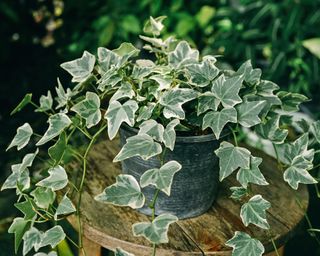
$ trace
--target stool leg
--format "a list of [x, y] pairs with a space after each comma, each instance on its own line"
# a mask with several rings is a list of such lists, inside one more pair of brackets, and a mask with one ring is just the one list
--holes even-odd
[[[83, 247], [86, 253], [86, 256], [101, 256], [101, 246], [90, 240], [84, 237], [83, 238]], [[80, 249], [79, 255], [81, 256], [85, 256], [83, 252]]]

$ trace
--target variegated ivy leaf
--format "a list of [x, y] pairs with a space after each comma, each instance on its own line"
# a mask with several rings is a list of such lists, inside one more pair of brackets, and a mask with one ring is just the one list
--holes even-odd
[[246, 233], [242, 232], [236, 231], [234, 236], [229, 240], [226, 243], [226, 245], [233, 248], [232, 255], [233, 256], [262, 256], [265, 250], [263, 244], [258, 240], [253, 238]]
[[150, 120], [145, 121], [138, 127], [140, 128], [138, 134], [146, 134], [152, 137], [153, 139], [158, 141], [161, 142], [163, 141], [163, 137], [164, 129], [163, 125], [156, 122], [156, 121], [152, 119]]
[[238, 115], [238, 123], [242, 125], [244, 127], [251, 127], [261, 122], [261, 120], [259, 117], [259, 115], [266, 103], [265, 101], [250, 101], [252, 102], [246, 101], [248, 102], [243, 102], [240, 104], [236, 106], [236, 108]]
[[148, 120], [152, 115], [154, 109], [156, 105], [156, 103], [150, 102], [145, 106], [144, 106], [139, 109], [139, 113], [137, 118], [137, 122], [143, 121], [144, 120]]
[[318, 143], [320, 143], [320, 120], [316, 121], [311, 124], [310, 132], [311, 130], [311, 132], [314, 136]]
[[179, 119], [173, 119], [173, 120], [169, 122], [164, 131], [163, 136], [163, 141], [166, 147], [173, 151], [175, 145], [176, 137], [175, 127], [180, 123]]
[[170, 196], [171, 191], [171, 187], [173, 180], [174, 175], [180, 170], [181, 170], [182, 166], [176, 161], [169, 161], [159, 168], [156, 168], [148, 170], [141, 176], [140, 180], [140, 184], [142, 188], [150, 185], [154, 185], [157, 188], [162, 191], [169, 196]]
[[6, 151], [15, 146], [17, 146], [17, 150], [19, 150], [23, 148], [27, 145], [30, 140], [31, 135], [32, 137], [33, 131], [29, 123], [26, 123], [24, 124], [18, 128], [15, 136], [6, 150]]
[[129, 59], [138, 55], [140, 51], [140, 50], [135, 47], [130, 43], [124, 42], [117, 48], [112, 51], [121, 57], [121, 61], [120, 66], [123, 66]]
[[49, 252], [48, 254], [46, 253], [40, 252], [33, 255], [34, 256], [58, 256], [57, 252], [53, 251]]
[[244, 77], [243, 75], [227, 78], [222, 74], [217, 79], [213, 81], [211, 90], [215, 97], [220, 100], [223, 106], [227, 108], [227, 107], [231, 107], [243, 101], [242, 100], [238, 95], [240, 88], [241, 88]]
[[24, 243], [23, 244], [23, 255], [27, 255], [28, 252], [32, 250], [33, 247], [35, 251], [39, 250], [42, 237], [43, 233], [38, 230], [37, 228], [33, 227], [32, 227], [24, 234], [23, 239]]
[[97, 51], [99, 65], [102, 70], [102, 71], [106, 72], [112, 67], [119, 67], [121, 63], [121, 56], [108, 49], [103, 47], [99, 47]]
[[29, 229], [31, 222], [23, 219], [24, 218], [18, 217], [14, 219], [11, 225], [8, 230], [8, 233], [14, 233], [15, 237], [15, 253], [17, 254], [19, 247], [22, 241], [22, 239], [26, 231]]
[[129, 253], [126, 251], [120, 248], [116, 248], [115, 255], [116, 256], [134, 256], [134, 254]]
[[281, 107], [284, 111], [293, 112], [298, 111], [299, 109], [299, 105], [304, 102], [308, 101], [308, 98], [305, 96], [301, 94], [288, 92], [282, 91], [281, 91], [277, 93], [277, 95], [280, 99], [282, 103]]
[[143, 32], [147, 34], [151, 34], [155, 36], [161, 35], [160, 34], [160, 33], [164, 27], [164, 26], [162, 23], [166, 16], [161, 16], [154, 18], [150, 16], [149, 20], [145, 23], [143, 30]]
[[33, 195], [34, 201], [38, 207], [45, 209], [48, 209], [51, 204], [55, 201], [56, 195], [54, 191], [50, 188], [46, 187], [38, 187], [30, 193], [32, 197]]
[[204, 87], [210, 84], [210, 82], [214, 80], [219, 73], [219, 69], [214, 65], [214, 63], [213, 59], [207, 58], [200, 63], [201, 64], [194, 63], [196, 64], [191, 64], [187, 66], [186, 67], [187, 72], [190, 83], [196, 86], [200, 87]]
[[72, 213], [76, 211], [76, 209], [72, 202], [67, 196], [68, 195], [64, 195], [62, 199], [57, 208], [54, 217], [56, 221], [59, 215], [66, 215]]
[[144, 206], [145, 201], [145, 197], [141, 191], [139, 184], [136, 180], [132, 175], [121, 174], [116, 177], [116, 183], [106, 188], [104, 192], [96, 196], [95, 200], [102, 202], [109, 203], [120, 206], [128, 206], [134, 209], [140, 208]]
[[163, 114], [165, 118], [169, 119], [172, 118], [184, 119], [185, 117], [185, 113], [182, 107], [183, 104], [196, 98], [198, 94], [197, 92], [191, 89], [181, 88], [177, 88], [164, 92], [163, 94], [159, 101], [162, 106], [164, 106]]
[[26, 94], [22, 100], [20, 102], [14, 109], [10, 114], [11, 115], [15, 114], [15, 113], [19, 112], [32, 101], [32, 94], [30, 93], [28, 94]]
[[136, 101], [130, 100], [124, 103], [123, 105], [119, 102], [115, 100], [115, 101], [111, 102], [105, 115], [104, 118], [106, 118], [108, 122], [108, 134], [110, 139], [112, 140], [116, 135], [120, 127], [123, 122], [127, 123], [128, 125], [132, 127], [134, 125], [134, 121], [135, 113], [138, 109], [138, 105]]
[[34, 203], [32, 199], [26, 196], [25, 197], [25, 201], [17, 203], [14, 204], [14, 206], [24, 214], [24, 220], [32, 220], [37, 214], [34, 210]]
[[210, 110], [217, 111], [220, 101], [216, 98], [212, 92], [207, 91], [199, 96], [198, 98], [197, 113], [198, 116], [204, 113], [208, 110]]
[[58, 166], [53, 167], [48, 170], [49, 176], [46, 178], [40, 181], [35, 185], [48, 188], [50, 188], [54, 191], [63, 189], [68, 183], [68, 178], [67, 174], [65, 170], [62, 166], [58, 165]]
[[94, 68], [95, 62], [95, 56], [90, 53], [86, 51], [85, 50], [82, 56], [82, 57], [75, 60], [63, 63], [60, 66], [73, 76], [72, 77], [72, 82], [81, 82], [87, 79], [89, 75], [90, 75]]
[[100, 105], [100, 101], [99, 96], [95, 93], [91, 92], [87, 92], [86, 94], [86, 98], [75, 105], [70, 109], [75, 112], [80, 115], [80, 116], [86, 120], [86, 124], [87, 128], [91, 128], [91, 127], [96, 125], [100, 122], [101, 118]]
[[140, 81], [142, 81], [144, 77], [148, 76], [152, 71], [155, 66], [155, 63], [150, 60], [145, 59], [141, 59], [136, 61], [136, 65], [134, 65], [131, 76], [134, 79]]
[[167, 232], [168, 234], [169, 225], [179, 220], [178, 219], [177, 217], [171, 214], [162, 214], [158, 216], [151, 222], [142, 222], [133, 224], [132, 228], [134, 236], [142, 236], [154, 244], [167, 243], [169, 242]]
[[65, 239], [66, 236], [61, 226], [59, 225], [58, 225], [46, 231], [43, 235], [41, 240], [40, 247], [43, 247], [49, 245], [52, 247], [50, 248], [55, 248], [61, 241]]
[[285, 170], [284, 175], [284, 179], [293, 189], [297, 190], [298, 188], [299, 183], [306, 184], [313, 184], [317, 183], [317, 180], [311, 176], [311, 174], [307, 170], [311, 170], [313, 166], [312, 162], [311, 162], [307, 160], [302, 156], [301, 155], [297, 155], [293, 160], [290, 166]]
[[43, 95], [40, 98], [40, 107], [35, 110], [37, 112], [43, 112], [47, 111], [51, 109], [53, 104], [53, 99], [50, 91], [48, 91], [47, 96]]
[[197, 63], [199, 59], [199, 51], [195, 49], [191, 49], [190, 45], [185, 41], [180, 41], [176, 47], [174, 51], [170, 52], [168, 55], [168, 61], [171, 66], [177, 69], [179, 69], [184, 66], [188, 64]]
[[266, 210], [270, 208], [271, 204], [260, 195], [254, 195], [248, 202], [243, 205], [242, 204], [240, 215], [241, 219], [245, 226], [247, 226], [251, 223], [263, 229], [269, 229], [269, 225], [266, 218]]
[[123, 78], [122, 77], [120, 73], [119, 75], [117, 68], [113, 67], [106, 72], [102, 74], [101, 78], [98, 82], [99, 85], [98, 88], [100, 91], [105, 92], [109, 91], [114, 87], [120, 82], [121, 82]]
[[226, 124], [230, 122], [235, 123], [237, 122], [237, 111], [232, 107], [230, 108], [225, 108], [220, 111], [211, 111], [205, 114], [204, 118], [203, 119], [202, 128], [203, 130], [209, 127], [213, 132], [218, 140], [222, 131]]
[[243, 197], [248, 195], [248, 190], [246, 188], [242, 187], [230, 187], [230, 189], [232, 193], [230, 196], [230, 198], [231, 198], [238, 201], [243, 198]]
[[116, 162], [120, 161], [136, 156], [140, 156], [143, 160], [147, 160], [152, 157], [161, 153], [162, 149], [161, 145], [153, 140], [152, 137], [146, 134], [140, 134], [128, 138], [125, 145], [123, 146], [121, 150], [118, 154], [114, 159], [113, 161]]
[[57, 104], [56, 109], [62, 108], [62, 107], [66, 106], [69, 101], [73, 95], [72, 91], [71, 91], [68, 87], [66, 91], [65, 91], [58, 77], [57, 79], [58, 87], [55, 88], [57, 95], [57, 97], [55, 98], [58, 103], [58, 106]]
[[165, 76], [162, 74], [156, 74], [158, 75], [154, 75], [149, 78], [150, 79], [156, 81], [159, 86], [157, 89], [157, 91], [161, 91], [164, 90], [169, 89], [172, 82], [172, 78], [169, 76]]
[[248, 184], [251, 183], [259, 185], [267, 185], [269, 184], [266, 180], [262, 173], [260, 171], [259, 166], [262, 162], [262, 158], [256, 157], [251, 156], [251, 161], [250, 168], [240, 168], [237, 174], [237, 179], [241, 185], [245, 188], [247, 188]]
[[288, 130], [282, 129], [280, 129], [279, 124], [281, 115], [275, 114], [263, 124], [259, 124], [256, 128], [255, 131], [264, 139], [271, 140], [274, 144], [279, 144], [283, 143], [286, 138], [288, 134]]
[[67, 127], [69, 127], [72, 122], [67, 115], [62, 113], [58, 113], [51, 116], [50, 116], [48, 120], [49, 126], [47, 130], [43, 136], [37, 143], [36, 145], [39, 146], [44, 144], [56, 137], [60, 135]]
[[219, 159], [220, 172], [219, 177], [220, 181], [221, 181], [227, 177], [235, 170], [240, 167], [245, 168], [250, 168], [250, 159], [251, 155], [250, 151], [244, 148], [240, 147], [236, 147], [230, 143], [228, 142], [223, 141], [220, 145], [220, 146], [215, 152]]
[[54, 165], [56, 165], [60, 163], [62, 161], [66, 151], [68, 147], [67, 142], [67, 136], [65, 132], [62, 132], [59, 137], [59, 138], [55, 144], [48, 149], [48, 153], [50, 157], [54, 162]]
[[121, 99], [126, 98], [132, 99], [135, 95], [135, 93], [133, 89], [132, 88], [131, 84], [127, 82], [123, 82], [119, 88], [113, 95], [110, 100], [110, 102]]
[[250, 84], [255, 84], [259, 83], [261, 75], [261, 69], [255, 68], [257, 69], [253, 69], [251, 62], [251, 60], [247, 60], [247, 61], [243, 63], [237, 71], [236, 74], [240, 75], [243, 74], [245, 82], [249, 83]]

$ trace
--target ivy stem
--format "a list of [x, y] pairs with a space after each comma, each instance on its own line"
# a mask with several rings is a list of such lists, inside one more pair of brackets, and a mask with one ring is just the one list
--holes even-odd
[[268, 235], [273, 246], [275, 252], [277, 256], [281, 256], [280, 255], [278, 251], [278, 249], [271, 234], [269, 230], [267, 230]]
[[231, 128], [230, 129], [231, 131], [233, 136], [234, 142], [236, 147], [238, 147], [238, 144], [236, 135], [235, 131]]

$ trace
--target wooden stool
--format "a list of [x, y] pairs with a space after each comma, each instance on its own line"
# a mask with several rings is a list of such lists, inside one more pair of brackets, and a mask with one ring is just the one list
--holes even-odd
[[[277, 164], [274, 159], [260, 151], [251, 148], [252, 154], [264, 158], [261, 169], [270, 185], [266, 186], [252, 186], [253, 192], [261, 195], [273, 205], [268, 211], [267, 218], [271, 228], [269, 232], [261, 229], [251, 224], [246, 229], [239, 216], [241, 204], [229, 198], [231, 193], [229, 187], [238, 185], [234, 174], [220, 185], [219, 196], [209, 211], [203, 215], [193, 218], [179, 221], [171, 225], [169, 231], [169, 244], [160, 244], [157, 248], [157, 255], [165, 256], [180, 255], [231, 255], [231, 249], [223, 244], [232, 237], [235, 231], [245, 231], [253, 237], [258, 239], [264, 244], [267, 255], [275, 255], [271, 240], [272, 236], [280, 254], [286, 241], [292, 237], [302, 221], [308, 206], [308, 192], [306, 186], [300, 184], [298, 192], [293, 191], [283, 180], [281, 171], [277, 169]], [[119, 150], [118, 141], [111, 142], [101, 142], [94, 146], [89, 157], [88, 171], [81, 206], [84, 234], [84, 246], [88, 256], [99, 256], [102, 247], [112, 250], [119, 247], [138, 256], [151, 255], [151, 245], [145, 238], [132, 236], [131, 225], [137, 222], [148, 221], [148, 217], [128, 207], [117, 207], [95, 201], [94, 196], [102, 192], [104, 188], [115, 182], [115, 177], [119, 174], [121, 169], [120, 164], [113, 164], [112, 160]], [[77, 228], [74, 216], [68, 219]], [[300, 200], [300, 207], [296, 200]]]

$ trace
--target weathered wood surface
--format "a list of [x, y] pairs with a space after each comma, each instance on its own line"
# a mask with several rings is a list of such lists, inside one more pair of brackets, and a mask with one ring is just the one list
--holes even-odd
[[[120, 172], [120, 164], [111, 162], [119, 150], [118, 141], [111, 142], [100, 142], [91, 151], [85, 187], [82, 199], [82, 212], [84, 236], [105, 248], [114, 250], [117, 246], [136, 255], [150, 255], [151, 249], [149, 242], [143, 238], [133, 237], [131, 230], [132, 223], [148, 220], [148, 217], [128, 207], [117, 207], [95, 201], [94, 196], [102, 192], [105, 187], [115, 182], [115, 178]], [[157, 255], [203, 255], [201, 251], [208, 255], [231, 255], [231, 250], [223, 244], [234, 235], [234, 231], [244, 231], [263, 242], [267, 253], [274, 250], [268, 232], [250, 224], [246, 229], [239, 216], [241, 204], [229, 198], [230, 192], [229, 187], [238, 185], [234, 174], [220, 185], [219, 195], [216, 201], [208, 212], [198, 217], [179, 221], [171, 225], [169, 231], [169, 243], [158, 246]], [[306, 186], [300, 184], [298, 192], [294, 192], [283, 180], [281, 171], [277, 169], [276, 161], [262, 152], [251, 149], [254, 156], [259, 156], [264, 158], [261, 168], [270, 186], [251, 186], [254, 194], [260, 194], [273, 205], [268, 211], [267, 218], [271, 227], [270, 232], [279, 249], [292, 235], [301, 222], [308, 205], [308, 192]], [[74, 171], [81, 170], [80, 167], [74, 166]], [[296, 202], [297, 198], [301, 202], [301, 206]], [[75, 222], [71, 217], [70, 222]]]

